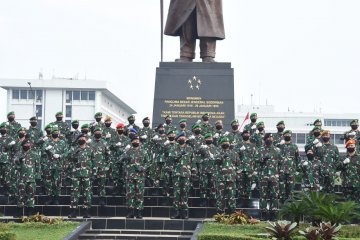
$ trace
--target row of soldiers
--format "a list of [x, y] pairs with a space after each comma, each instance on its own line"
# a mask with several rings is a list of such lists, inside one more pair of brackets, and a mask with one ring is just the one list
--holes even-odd
[[9, 112], [8, 121], [0, 125], [1, 138], [0, 143], [1, 150], [0, 178], [6, 194], [17, 201], [18, 215], [24, 206], [31, 213], [34, 207], [34, 197], [36, 185], [43, 186], [43, 193], [51, 196], [51, 200], [45, 204], [58, 204], [61, 184], [68, 184], [72, 186], [70, 207], [74, 209], [68, 217], [76, 217], [80, 196], [84, 197], [84, 217], [90, 217], [88, 210], [91, 206], [93, 181], [97, 182], [101, 206], [105, 204], [105, 186], [110, 178], [114, 183], [113, 195], [126, 194], [128, 210], [127, 217], [142, 217], [144, 187], [146, 183], [152, 185], [168, 199], [172, 196], [175, 213], [173, 218], [188, 218], [188, 197], [193, 182], [199, 182], [202, 204], [208, 199], [213, 200], [218, 212], [233, 212], [236, 207], [236, 198], [250, 198], [252, 190], [258, 189], [260, 194], [260, 208], [265, 216], [278, 208], [278, 198], [282, 203], [293, 195], [295, 175], [299, 175], [305, 187], [313, 190], [333, 192], [335, 175], [340, 175], [343, 180], [344, 191], [347, 197], [358, 201], [360, 194], [358, 142], [359, 134], [358, 121], [351, 122], [351, 130], [345, 134], [347, 153], [345, 158], [340, 158], [338, 148], [330, 142], [330, 132], [322, 130], [320, 120], [315, 120], [313, 129], [309, 134], [305, 148], [307, 159], [300, 159], [298, 147], [292, 141], [292, 132], [286, 129], [283, 120], [277, 124], [278, 133], [265, 133], [264, 122], [258, 122], [256, 113], [250, 115], [251, 122], [240, 132], [238, 120], [231, 121], [231, 131], [223, 131], [223, 122], [217, 121], [214, 126], [209, 121], [209, 114], [204, 114], [201, 120], [188, 129], [186, 119], [180, 119], [178, 127], [173, 125], [171, 116], [166, 116], [165, 123], [151, 129], [149, 118], [144, 118], [142, 128], [136, 125], [134, 116], [129, 116], [127, 125], [119, 124], [113, 130], [111, 118], [106, 116], [102, 123], [102, 113], [96, 113], [94, 123], [79, 125], [79, 121], [72, 121], [71, 128], [65, 123], [61, 112], [56, 113], [56, 121], [45, 126], [46, 135], [36, 126], [37, 122], [36, 116], [30, 119], [30, 127], [26, 129], [16, 122], [14, 112]]

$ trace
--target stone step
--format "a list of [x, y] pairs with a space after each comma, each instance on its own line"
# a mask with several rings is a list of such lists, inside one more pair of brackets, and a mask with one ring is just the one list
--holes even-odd
[[169, 234], [171, 235], [161, 234], [157, 235], [145, 234], [98, 234], [92, 234], [84, 233], [86, 234], [81, 234], [78, 239], [95, 239], [99, 240], [112, 239], [141, 240], [155, 240], [159, 239], [168, 240], [190, 240], [192, 236], [176, 235]]
[[79, 236], [79, 239], [137, 239], [190, 239], [194, 231], [168, 230], [154, 230], [132, 229], [93, 229], [87, 231]]

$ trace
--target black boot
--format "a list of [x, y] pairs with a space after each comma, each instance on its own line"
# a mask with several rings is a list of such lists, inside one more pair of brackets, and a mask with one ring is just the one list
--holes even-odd
[[130, 208], [128, 208], [128, 212], [126, 218], [134, 218], [134, 209]]
[[89, 208], [86, 208], [85, 207], [84, 212], [83, 218], [91, 218], [91, 216], [89, 212]]
[[138, 219], [142, 219], [143, 218], [142, 214], [142, 210], [138, 209], [135, 211], [137, 211], [136, 214], [136, 218]]
[[34, 207], [27, 207], [26, 210], [26, 216], [31, 216], [35, 214], [34, 209]]
[[102, 207], [106, 206], [105, 205], [105, 197], [100, 197], [99, 201], [99, 205]]
[[175, 214], [171, 216], [171, 219], [180, 219], [181, 218], [181, 214], [179, 210], [175, 210], [177, 211], [174, 213]]
[[68, 218], [76, 218], [77, 216], [77, 210], [75, 207], [70, 214], [69, 213]]
[[15, 218], [19, 218], [23, 217], [23, 208], [20, 207], [16, 207], [16, 209], [15, 213], [13, 217]]
[[60, 204], [59, 201], [59, 196], [55, 196], [54, 195], [52, 204], [55, 205], [59, 205]]
[[181, 218], [184, 219], [188, 219], [189, 218], [188, 215], [188, 209], [185, 209], [181, 210]]

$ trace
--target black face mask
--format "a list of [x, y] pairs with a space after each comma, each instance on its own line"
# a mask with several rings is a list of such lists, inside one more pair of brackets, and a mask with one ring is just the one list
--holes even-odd
[[258, 120], [256, 119], [251, 119], [251, 122], [254, 123]]
[[211, 145], [213, 142], [213, 140], [207, 140], [204, 142], [208, 145]]
[[129, 120], [129, 124], [133, 125], [135, 121], [136, 120]]
[[88, 134], [88, 130], [82, 130], [80, 131], [84, 134]]
[[18, 136], [20, 138], [22, 138], [26, 135], [23, 133], [19, 133]]
[[86, 143], [86, 140], [78, 140], [79, 145], [82, 145]]
[[291, 136], [286, 136], [285, 135], [284, 140], [288, 142], [289, 141], [291, 141]]
[[320, 136], [320, 132], [315, 132], [312, 134], [316, 137], [319, 137]]
[[29, 124], [33, 127], [36, 127], [37, 125], [37, 123], [36, 122], [32, 122]]
[[175, 137], [168, 137], [169, 141], [174, 141], [175, 139]]
[[12, 122], [16, 119], [13, 117], [9, 117], [8, 120], [10, 122]]
[[111, 123], [105, 123], [105, 125], [108, 129], [111, 125]]
[[232, 128], [235, 132], [237, 129], [238, 131], [239, 125], [233, 125]]
[[248, 141], [250, 138], [250, 136], [242, 136], [243, 140], [244, 141]]
[[51, 130], [46, 130], [47, 135], [50, 135], [51, 134]]
[[347, 148], [347, 152], [349, 153], [353, 153], [355, 150], [355, 148]]
[[140, 143], [136, 142], [132, 143], [132, 146], [135, 147], [139, 147], [140, 145]]
[[63, 117], [56, 117], [56, 118], [58, 122], [62, 121]]
[[264, 130], [264, 127], [259, 127], [258, 129], [260, 132]]
[[273, 141], [268, 139], [266, 141], [265, 139], [265, 144], [268, 146], [272, 145]]
[[284, 128], [280, 127], [276, 129], [279, 131], [277, 132], [283, 132], [284, 130]]
[[185, 144], [185, 140], [178, 140], [178, 143], [181, 145]]
[[165, 121], [167, 125], [170, 125], [172, 122], [172, 120], [167, 120]]
[[102, 134], [94, 134], [95, 138], [100, 139], [102, 136]]
[[119, 135], [123, 134], [124, 132], [124, 130], [119, 130], [117, 131]]
[[208, 121], [210, 119], [207, 117], [203, 117], [203, 119], [202, 117], [203, 121]]
[[197, 135], [201, 133], [201, 130], [196, 130], [193, 132]]
[[79, 125], [78, 124], [74, 124], [71, 126], [75, 129], [78, 129]]
[[309, 160], [313, 160], [314, 159], [314, 155], [312, 154], [308, 154], [306, 155], [308, 159]]
[[0, 130], [0, 134], [3, 135], [5, 135], [7, 132], [7, 130], [3, 129], [5, 130]]
[[24, 146], [21, 148], [25, 151], [28, 151], [30, 148], [30, 146]]
[[144, 127], [149, 127], [150, 123], [146, 123], [148, 122], [144, 123], [143, 124]]
[[217, 125], [216, 128], [218, 130], [220, 130], [224, 128], [220, 125]]
[[357, 130], [358, 128], [358, 126], [356, 125], [351, 125], [351, 129], [353, 130]]
[[59, 136], [59, 134], [52, 134], [53, 139], [54, 138], [58, 138]]
[[185, 128], [186, 126], [186, 124], [180, 124], [180, 128]]
[[158, 134], [164, 134], [164, 132], [166, 131], [162, 130], [157, 131], [160, 133]]
[[227, 149], [231, 146], [228, 144], [223, 144], [221, 145], [222, 149]]
[[96, 122], [100, 122], [102, 118], [97, 118], [99, 117], [95, 118], [96, 120]]
[[329, 142], [330, 138], [328, 137], [322, 137], [322, 140], [325, 142]]

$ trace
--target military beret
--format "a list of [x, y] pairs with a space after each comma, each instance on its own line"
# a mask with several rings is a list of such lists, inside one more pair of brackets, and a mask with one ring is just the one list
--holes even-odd
[[224, 143], [225, 142], [229, 142], [230, 141], [228, 137], [224, 136], [220, 138], [220, 144]]
[[285, 130], [283, 134], [285, 135], [286, 134], [292, 134], [292, 131], [290, 130]]
[[59, 129], [58, 127], [57, 127], [52, 127], [51, 132], [52, 133], [60, 130]]
[[247, 130], [243, 130], [243, 133], [242, 131], [241, 135], [248, 134], [249, 134], [249, 131]]
[[273, 137], [272, 133], [267, 133], [265, 134], [263, 139], [265, 140], [271, 137]]
[[43, 128], [45, 129], [52, 128], [52, 124], [48, 124]]
[[211, 133], [207, 133], [206, 135], [205, 133], [204, 139], [210, 138], [214, 138], [213, 137]]
[[83, 133], [81, 133], [77, 136], [76, 141], [80, 138], [83, 137], [87, 137], [87, 135]]
[[73, 120], [72, 123], [74, 124], [75, 123], [79, 123], [79, 120]]
[[172, 117], [170, 115], [166, 115], [164, 119], [167, 119]]
[[347, 141], [345, 145], [346, 149], [349, 145], [353, 144], [356, 144], [356, 140], [352, 139], [351, 139]]
[[0, 128], [7, 128], [7, 124], [8, 123], [4, 122], [0, 124]]
[[131, 138], [131, 142], [139, 139], [140, 138], [136, 135], [132, 137]]
[[181, 124], [179, 123], [187, 122], [187, 119], [180, 119], [178, 123]]
[[149, 117], [145, 117], [142, 121], [142, 122], [146, 121], [150, 121]]
[[19, 128], [18, 128], [17, 132], [24, 131], [26, 131], [26, 128], [25, 127], [21, 127]]
[[167, 133], [167, 135], [174, 134], [176, 134], [177, 131], [173, 130], [169, 130]]
[[217, 120], [215, 123], [215, 125], [222, 125], [223, 124], [222, 120]]
[[350, 124], [351, 125], [359, 125], [359, 123], [358, 119], [355, 119], [351, 121]]
[[200, 124], [194, 124], [192, 127], [192, 129], [199, 128], [201, 128]]
[[317, 130], [321, 130], [322, 129], [318, 126], [314, 126], [312, 130], [313, 131]]
[[260, 125], [264, 125], [264, 123], [265, 122], [261, 121], [257, 123], [256, 126], [259, 127]]
[[164, 127], [162, 123], [160, 123], [157, 127], [157, 129], [162, 128]]
[[134, 128], [130, 128], [129, 131], [131, 133], [137, 134], [139, 132]]
[[106, 116], [104, 119], [105, 123], [107, 121], [112, 121], [112, 117], [110, 116]]
[[323, 122], [319, 119], [316, 119], [313, 124], [314, 125], [317, 123], [321, 123]]
[[257, 113], [253, 113], [250, 115], [250, 119], [254, 119], [252, 118], [257, 117]]
[[21, 144], [21, 146], [23, 146], [28, 143], [32, 144], [30, 143], [32, 143], [30, 139], [27, 138], [23, 140]]
[[285, 125], [284, 121], [279, 121], [276, 126], [283, 125]]
[[85, 129], [90, 127], [89, 124], [85, 123], [87, 124], [83, 124], [81, 127], [81, 129]]
[[129, 115], [131, 116], [128, 116], [127, 120], [128, 118], [128, 120], [133, 119], [135, 119], [135, 116], [133, 115]]
[[95, 113], [94, 117], [102, 117], [102, 112], [98, 112], [96, 113]]
[[231, 121], [231, 125], [234, 125], [239, 124], [238, 120], [236, 119], [235, 119]]
[[122, 128], [123, 128], [126, 126], [122, 123], [118, 123], [116, 126], [117, 129]]
[[96, 127], [94, 130], [94, 132], [98, 131], [102, 131], [103, 130], [99, 127]]
[[63, 112], [60, 111], [56, 113], [55, 116], [62, 115], [63, 115]]
[[12, 111], [8, 113], [7, 116], [8, 117], [10, 115], [15, 115], [15, 113], [16, 112]]
[[28, 120], [33, 121], [35, 121], [33, 120], [37, 121], [37, 117], [35, 116], [32, 117]]
[[183, 131], [181, 131], [181, 133], [180, 131], [176, 137], [176, 140], [178, 140], [178, 138], [185, 136], [186, 136], [186, 133]]
[[209, 116], [209, 113], [204, 113], [202, 116], [202, 117]]

